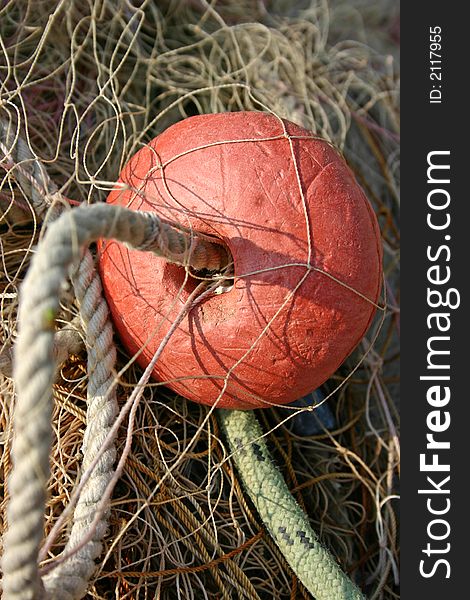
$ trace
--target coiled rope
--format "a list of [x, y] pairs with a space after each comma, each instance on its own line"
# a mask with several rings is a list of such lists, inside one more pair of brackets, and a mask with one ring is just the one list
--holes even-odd
[[[112, 327], [107, 306], [102, 294], [101, 282], [95, 268], [90, 252], [86, 249], [78, 267], [72, 275], [75, 295], [80, 307], [80, 318], [88, 352], [87, 423], [82, 446], [82, 473], [86, 474], [89, 467], [96, 462], [88, 478], [84, 478], [83, 487], [75, 508], [68, 541], [63, 554], [69, 558], [60, 562], [41, 581], [37, 572], [37, 555], [33, 560], [18, 547], [18, 552], [8, 553], [8, 534], [6, 538], [7, 549], [5, 561], [13, 560], [12, 568], [18, 571], [24, 570], [24, 579], [29, 582], [29, 591], [17, 581], [19, 588], [15, 597], [39, 597], [45, 593], [50, 598], [70, 599], [80, 598], [85, 594], [89, 579], [96, 567], [94, 560], [101, 554], [101, 542], [107, 527], [107, 512], [101, 514], [98, 522], [94, 524], [91, 539], [83, 542], [96, 518], [97, 508], [102, 495], [112, 478], [115, 455], [114, 437], [109, 439], [106, 451], [102, 453], [102, 443], [109, 433], [117, 411], [115, 392], [112, 386], [115, 355]], [[47, 211], [49, 223], [56, 219], [66, 204], [41, 163], [33, 154], [14, 123], [0, 120], [0, 136], [1, 164], [14, 175], [21, 192], [30, 201], [36, 218], [43, 219]], [[146, 240], [150, 244], [158, 243], [161, 255], [181, 262], [190, 249], [190, 265], [199, 268], [202, 263], [218, 268], [227, 258], [223, 247], [208, 243], [199, 237], [195, 241], [189, 232], [175, 230], [170, 225], [162, 224]], [[55, 334], [52, 364], [63, 362], [70, 351], [80, 346], [76, 330], [66, 327]], [[2, 353], [2, 370], [10, 375], [10, 348]], [[34, 547], [35, 537], [26, 532], [24, 538], [30, 540], [29, 548]], [[6, 576], [3, 586], [7, 593], [10, 580]], [[18, 521], [14, 515], [16, 507], [11, 503], [12, 519]], [[32, 465], [22, 462], [27, 474]], [[21, 481], [21, 465], [17, 468], [18, 480]], [[40, 496], [32, 495], [31, 501], [35, 496], [41, 507]], [[23, 515], [20, 502], [19, 519]], [[42, 540], [42, 532], [35, 536]]]
[[[88, 352], [87, 424], [82, 443], [82, 474], [88, 470], [97, 457], [100, 457], [90, 476], [86, 481], [75, 508], [68, 540], [63, 553], [68, 554], [81, 545], [83, 539], [92, 526], [98, 505], [112, 477], [116, 454], [114, 437], [103, 452], [103, 445], [110, 431], [118, 411], [115, 389], [112, 385], [116, 351], [113, 341], [113, 329], [109, 317], [108, 307], [103, 297], [101, 283], [90, 252], [86, 250], [77, 270], [72, 277], [75, 294], [80, 306], [80, 318]], [[99, 523], [93, 529], [92, 539], [73, 553], [70, 558], [61, 563], [42, 579], [48, 598], [67, 600], [84, 597], [89, 580], [96, 567], [94, 560], [101, 554], [102, 546], [101, 542], [107, 529], [107, 511], [101, 515]]]
[[[85, 341], [88, 351], [87, 425], [82, 443], [83, 471], [97, 459], [96, 466], [85, 483], [73, 515], [69, 538], [65, 548], [66, 555], [79, 545], [94, 520], [98, 503], [112, 476], [115, 453], [114, 436], [110, 440], [107, 450], [101, 454], [101, 443], [107, 436], [117, 411], [116, 393], [110, 387], [116, 354], [108, 308], [102, 297], [101, 283], [89, 251], [85, 250], [84, 255], [76, 272], [72, 278], [76, 298], [79, 304], [79, 315], [86, 337]], [[65, 600], [81, 597], [85, 594], [89, 579], [95, 568], [94, 559], [101, 554], [101, 541], [107, 526], [106, 511], [95, 528], [91, 539], [68, 559], [62, 562], [41, 582], [37, 575], [37, 556], [33, 561], [23, 562], [24, 577], [28, 578], [29, 591], [18, 580], [15, 585], [19, 585], [19, 592], [12, 592], [12, 596], [32, 597], [46, 594], [50, 598], [61, 598]], [[40, 162], [36, 159], [23, 139], [17, 135], [15, 140], [12, 124], [0, 121], [0, 148], [3, 152], [5, 165], [12, 169], [22, 193], [30, 200], [36, 218], [41, 219], [49, 210], [49, 219], [53, 220], [60, 214], [64, 203], [55, 201], [62, 199]], [[53, 355], [55, 364], [63, 363], [70, 352], [80, 351], [80, 336], [75, 328], [67, 326], [54, 335]], [[3, 587], [8, 591], [8, 577]], [[15, 506], [10, 510], [15, 513]], [[29, 580], [29, 573], [34, 575]], [[27, 555], [23, 560], [29, 561]]]
[[[96, 507], [112, 477], [115, 452], [112, 438], [108, 435], [116, 412], [112, 374], [115, 357], [107, 306], [102, 296], [100, 281], [86, 246], [100, 238], [115, 239], [137, 249], [151, 251], [173, 262], [199, 270], [203, 268], [220, 271], [227, 265], [228, 257], [222, 246], [162, 221], [153, 213], [136, 212], [120, 207], [99, 204], [67, 211], [51, 224], [39, 246], [23, 283], [19, 313], [19, 334], [14, 350], [14, 374], [17, 394], [12, 447], [12, 469], [9, 480], [8, 528], [4, 536], [3, 575], [3, 596], [5, 600], [78, 599], [83, 597], [95, 566], [94, 561], [99, 555], [107, 523], [104, 513], [96, 523]], [[39, 547], [42, 541], [45, 491], [48, 478], [51, 441], [52, 387], [54, 375], [54, 322], [58, 312], [61, 286], [71, 267], [78, 266], [73, 275], [74, 289], [80, 304], [80, 316], [86, 334], [89, 357], [88, 415], [83, 447], [84, 454], [83, 471], [94, 465], [92, 474], [84, 485], [74, 513], [73, 522], [65, 553], [69, 557], [42, 579], [38, 568]], [[220, 411], [220, 417], [243, 482], [262, 519], [295, 573], [317, 600], [358, 600], [364, 597], [338, 566], [328, 551], [321, 546], [306, 517], [291, 495], [280, 473], [271, 460], [262, 438], [262, 433], [253, 413], [241, 411]]]
[[[80, 598], [86, 590], [82, 584], [91, 575], [92, 563], [100, 549], [99, 541], [93, 540], [75, 554], [75, 560], [86, 563], [81, 569], [70, 569], [70, 596], [65, 596], [63, 578], [48, 577], [43, 583], [39, 575], [37, 561], [42, 534], [46, 484], [48, 478], [51, 437], [52, 387], [54, 372], [53, 347], [55, 318], [59, 309], [60, 288], [71, 266], [79, 261], [84, 247], [101, 238], [118, 240], [137, 248], [143, 248], [178, 263], [198, 268], [207, 263], [205, 248], [209, 242], [196, 240], [187, 248], [187, 236], [159, 219], [154, 213], [135, 212], [125, 208], [99, 204], [66, 212], [50, 225], [38, 249], [23, 283], [19, 313], [19, 333], [14, 350], [14, 373], [17, 395], [14, 419], [14, 436], [12, 446], [13, 467], [9, 481], [10, 499], [7, 512], [9, 527], [4, 537], [3, 578], [4, 597], [9, 600], [43, 597], [47, 581], [53, 586], [50, 597]], [[78, 274], [75, 286], [83, 297], [84, 321], [91, 330], [90, 316], [94, 318], [93, 328], [95, 337], [90, 354], [93, 367], [98, 372], [103, 368], [103, 374], [91, 387], [90, 393], [95, 395], [91, 406], [99, 411], [100, 405], [111, 383], [110, 368], [114, 362], [114, 354], [109, 344], [112, 333], [108, 328], [96, 335], [107, 316], [103, 298], [99, 301], [103, 309], [95, 309], [98, 288], [86, 295], [88, 283], [85, 266], [85, 277]], [[73, 548], [77, 538], [82, 538], [94, 516], [94, 508], [111, 476], [109, 468], [114, 460], [114, 452], [107, 449], [93, 472], [100, 485], [87, 495], [92, 480], [82, 492], [82, 503], [76, 507], [76, 527], [73, 531]], [[91, 445], [102, 453], [103, 432], [99, 433], [100, 444], [92, 437], [99, 432], [100, 422], [85, 435], [84, 446]], [[224, 250], [210, 266], [222, 269], [226, 255]], [[113, 415], [111, 410], [101, 417], [107, 434]], [[97, 527], [96, 534], [100, 540], [106, 526], [104, 522]], [[214, 258], [222, 247], [218, 246], [209, 253]]]

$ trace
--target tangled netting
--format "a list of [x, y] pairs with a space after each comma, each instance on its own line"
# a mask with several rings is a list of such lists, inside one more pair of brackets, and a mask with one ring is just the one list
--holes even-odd
[[[267, 108], [333, 142], [343, 152], [379, 216], [383, 239], [387, 306], [357, 350], [325, 386], [334, 416], [333, 430], [307, 436], [299, 434], [301, 419], [311, 415], [301, 408], [274, 408], [257, 412], [268, 445], [291, 490], [323, 542], [370, 598], [398, 598], [396, 497], [399, 462], [397, 402], [398, 314], [398, 149], [397, 6], [395, 2], [245, 1], [240, 2], [193, 0], [175, 2], [10, 0], [0, 3], [0, 118], [11, 132], [0, 151], [1, 314], [0, 355], [2, 520], [9, 491], [4, 483], [11, 469], [9, 450], [14, 389], [11, 373], [11, 350], [16, 337], [18, 291], [47, 219], [64, 196], [79, 204], [103, 201], [123, 166], [137, 149], [171, 124], [191, 114]], [[106, 544], [90, 583], [88, 598], [309, 598], [269, 536], [242, 487], [215, 412], [176, 397], [161, 384], [147, 383], [132, 423], [132, 445], [112, 498]], [[64, 509], [79, 478], [86, 413], [87, 366], [72, 288], [64, 286], [57, 326], [72, 338], [72, 356], [57, 354], [61, 364], [54, 387], [52, 472], [45, 518], [47, 536]], [[117, 401], [123, 407], [142, 373], [118, 345]], [[47, 570], [64, 547], [68, 532], [64, 529], [49, 544], [43, 567]], [[117, 455], [121, 454], [129, 433], [129, 422], [124, 421], [117, 438]], [[37, 181], [45, 181], [44, 168], [53, 183], [39, 199]], [[24, 160], [31, 153], [38, 161]]]

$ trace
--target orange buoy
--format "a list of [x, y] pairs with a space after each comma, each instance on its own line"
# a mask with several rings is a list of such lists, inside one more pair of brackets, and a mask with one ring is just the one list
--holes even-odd
[[[378, 225], [371, 206], [344, 160], [330, 144], [297, 125], [260, 112], [237, 112], [190, 117], [169, 128], [136, 153], [122, 171], [120, 182], [129, 185], [128, 189], [114, 189], [107, 201], [137, 210], [155, 211], [163, 218], [219, 238], [230, 250], [234, 263], [234, 285], [225, 292], [206, 298], [185, 317], [170, 339], [155, 368], [153, 375], [178, 393], [197, 402], [228, 408], [248, 409], [290, 402], [310, 392], [330, 377], [361, 340], [372, 319], [381, 288], [381, 245]], [[197, 282], [191, 277], [183, 287], [186, 270], [147, 253], [127, 249], [115, 241], [103, 243], [100, 264], [104, 289], [120, 339], [131, 355], [139, 351], [138, 363], [146, 367]]]

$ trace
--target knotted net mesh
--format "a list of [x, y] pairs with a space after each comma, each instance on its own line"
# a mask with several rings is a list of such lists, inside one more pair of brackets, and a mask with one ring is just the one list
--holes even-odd
[[[63, 196], [78, 204], [104, 201], [125, 163], [142, 146], [173, 123], [193, 114], [259, 109], [263, 106], [327, 139], [342, 151], [378, 215], [382, 234], [387, 311], [381, 312], [357, 350], [324, 386], [334, 418], [332, 428], [313, 435], [300, 435], [295, 423], [312, 415], [303, 408], [272, 408], [257, 412], [270, 448], [290, 488], [324, 542], [371, 598], [398, 598], [397, 482], [399, 474], [398, 401], [398, 164], [399, 123], [398, 104], [398, 3], [361, 0], [353, 2], [250, 0], [239, 2], [116, 0], [90, 1], [8, 0], [0, 4], [0, 120], [12, 132], [5, 149], [21, 139]], [[112, 498], [109, 535], [88, 592], [88, 598], [309, 598], [264, 529], [237, 477], [214, 413], [174, 395], [161, 384], [147, 383], [133, 423], [131, 452]], [[9, 452], [15, 387], [11, 378], [11, 349], [17, 333], [18, 290], [42, 232], [42, 216], [35, 205], [34, 181], [41, 178], [41, 172], [31, 172], [18, 144], [14, 153], [0, 152], [0, 275], [1, 519], [9, 493], [5, 481], [11, 468]], [[79, 343], [75, 352], [62, 363], [54, 388], [54, 441], [45, 525], [46, 536], [67, 504], [80, 473], [80, 452], [86, 421], [86, 355]], [[118, 344], [119, 401], [122, 406], [140, 378], [141, 371]], [[70, 288], [64, 288], [59, 327], [77, 328], [77, 308]], [[68, 536], [65, 528], [53, 544], [49, 561], [59, 554]], [[117, 442], [118, 455], [124, 446], [129, 425], [124, 423]]]

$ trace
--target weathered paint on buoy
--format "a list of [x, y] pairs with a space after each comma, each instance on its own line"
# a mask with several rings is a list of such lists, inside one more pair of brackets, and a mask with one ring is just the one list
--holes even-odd
[[[173, 334], [154, 370], [154, 376], [180, 394], [195, 401], [230, 408], [250, 408], [289, 403], [322, 384], [355, 348], [370, 324], [381, 287], [381, 249], [379, 229], [372, 208], [345, 162], [331, 145], [291, 122], [283, 121], [289, 140], [279, 119], [261, 112], [238, 112], [191, 117], [172, 126], [135, 154], [122, 173], [119, 181], [129, 185], [129, 190], [116, 189], [109, 194], [108, 203], [125, 205], [133, 209], [156, 211], [162, 218], [178, 222], [197, 231], [219, 237], [229, 248], [234, 259], [235, 279], [230, 291], [208, 298], [192, 310]], [[103, 245], [100, 266], [105, 293], [121, 340], [131, 355], [139, 351], [138, 362], [146, 366], [196, 283], [191, 278], [182, 290], [186, 270], [149, 254], [131, 250], [113, 241]]]

